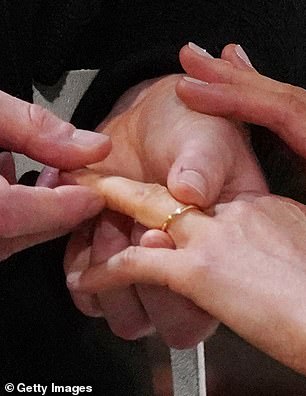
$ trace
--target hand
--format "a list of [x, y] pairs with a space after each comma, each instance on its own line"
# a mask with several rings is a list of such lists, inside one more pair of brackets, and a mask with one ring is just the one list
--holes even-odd
[[[86, 188], [74, 186], [64, 186], [53, 189], [53, 190], [41, 187], [29, 187], [16, 184], [14, 162], [10, 153], [0, 153], [0, 160], [0, 261], [16, 252], [32, 245], [63, 235], [85, 220], [97, 214], [103, 208], [103, 201], [99, 200], [92, 192]], [[70, 124], [60, 120], [52, 114], [36, 105], [24, 102], [0, 91], [0, 147], [25, 154], [34, 159], [56, 167], [67, 169], [74, 169], [104, 158], [110, 150], [110, 142], [108, 137], [90, 132], [77, 130]]]
[[[188, 46], [183, 47], [180, 54], [181, 62], [187, 73], [198, 80], [193, 80], [181, 78], [176, 89], [178, 95], [191, 109], [216, 116], [223, 116], [264, 126], [274, 132], [288, 144], [294, 151], [306, 158], [305, 130], [306, 112], [306, 93], [304, 89], [270, 79], [261, 75], [252, 67], [245, 55], [239, 56], [242, 47], [231, 44], [225, 47], [222, 54], [222, 59], [216, 59], [206, 56], [201, 56], [201, 51], [195, 51]], [[204, 80], [207, 84], [200, 81]]]
[[[248, 341], [281, 362], [302, 373], [306, 374], [306, 338], [305, 325], [306, 277], [305, 266], [306, 207], [289, 199], [276, 196], [261, 196], [248, 193], [239, 195], [233, 202], [216, 205], [213, 218], [198, 210], [190, 210], [179, 216], [169, 225], [168, 232], [176, 245], [176, 250], [143, 247], [152, 233], [160, 235], [161, 231], [151, 230], [142, 236], [141, 246], [130, 247], [102, 263], [81, 273], [70, 274], [67, 280], [70, 289], [82, 293], [107, 292], [139, 283], [164, 286], [176, 293], [181, 294], [224, 323]], [[75, 176], [81, 184], [92, 186], [105, 199], [107, 207], [133, 217], [148, 227], [160, 228], [167, 216], [181, 205], [161, 186], [140, 183], [117, 177], [101, 178], [97, 175], [88, 175], [86, 171]]]
[[[189, 110], [177, 99], [174, 88], [180, 76], [169, 76], [156, 81], [144, 83], [128, 92], [121, 98], [108, 119], [103, 122], [102, 127], [112, 136], [113, 148], [111, 154], [103, 162], [89, 166], [101, 174], [122, 175], [133, 179], [150, 182], [154, 181], [168, 186], [172, 194], [182, 202], [196, 204], [203, 208], [208, 208], [217, 201], [224, 202], [231, 200], [242, 191], [267, 192], [266, 186], [255, 160], [248, 147], [247, 134], [242, 127], [220, 118], [207, 117]], [[166, 289], [147, 287], [137, 285], [128, 289], [91, 296], [71, 293], [77, 306], [86, 314], [95, 315], [103, 314], [115, 334], [128, 339], [134, 339], [150, 332], [152, 324], [169, 345], [177, 347], [191, 347], [214, 331], [217, 322], [199, 310], [187, 300], [173, 294]], [[144, 228], [139, 226], [132, 228], [133, 224], [131, 220], [108, 211], [102, 215], [97, 224], [92, 246], [88, 246], [88, 238], [82, 242], [83, 235], [75, 234], [68, 247], [65, 262], [66, 273], [97, 265], [131, 244], [130, 234], [134, 245], [138, 243]], [[151, 245], [156, 247], [156, 242], [152, 238]], [[163, 240], [163, 247], [171, 242]]]

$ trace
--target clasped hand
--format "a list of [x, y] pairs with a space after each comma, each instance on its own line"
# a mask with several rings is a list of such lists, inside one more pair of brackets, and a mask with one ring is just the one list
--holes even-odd
[[[176, 97], [175, 88], [180, 76], [174, 75], [144, 83], [128, 91], [118, 102], [113, 111], [100, 127], [111, 136], [113, 146], [110, 154], [105, 160], [89, 167], [102, 175], [118, 175], [140, 181], [158, 183], [169, 188], [172, 195], [180, 201], [189, 204], [195, 204], [204, 209], [210, 207], [218, 202], [227, 202], [232, 200], [243, 191], [267, 192], [267, 188], [256, 161], [249, 147], [247, 131], [239, 124], [220, 118], [207, 116], [190, 110]], [[190, 301], [165, 287], [145, 285], [141, 283], [106, 292], [88, 293], [72, 292], [72, 297], [76, 305], [86, 314], [93, 316], [103, 315], [115, 334], [128, 339], [134, 339], [151, 333], [156, 330], [169, 345], [179, 348], [192, 346], [212, 333], [216, 327], [218, 322]], [[65, 264], [66, 273], [79, 272], [91, 267], [98, 267], [112, 256], [131, 245], [137, 245], [142, 241], [146, 246], [165, 247], [172, 246], [171, 242], [164, 234], [159, 238], [151, 237], [149, 233], [144, 241], [142, 235], [145, 229], [129, 217], [107, 210], [90, 226], [73, 234], [66, 253]]]
[[[306, 373], [306, 322], [306, 288], [305, 263], [306, 213], [305, 206], [286, 198], [270, 195], [261, 187], [264, 195], [248, 188], [225, 202], [215, 204], [213, 216], [206, 211], [187, 211], [171, 224], [166, 235], [157, 230], [149, 230], [140, 238], [140, 246], [132, 246], [86, 270], [70, 273], [66, 281], [73, 293], [103, 293], [141, 283], [162, 286], [187, 298], [212, 316], [226, 324], [251, 343], [295, 370]], [[186, 46], [181, 53], [182, 63], [191, 76], [209, 81], [207, 85], [199, 80], [180, 79], [177, 89], [179, 96], [194, 109], [216, 115], [225, 115], [267, 126], [285, 140], [294, 150], [305, 156], [304, 132], [305, 116], [305, 90], [271, 80], [257, 73], [249, 62], [239, 56], [233, 44], [223, 50], [223, 58], [228, 60], [215, 60], [199, 50], [194, 51]], [[91, 187], [105, 199], [107, 207], [132, 217], [149, 228], [160, 227], [168, 215], [181, 205], [164, 187], [153, 184], [146, 184], [117, 177], [102, 177], [98, 174], [84, 170], [74, 175], [78, 182]], [[245, 161], [239, 168], [241, 175], [246, 165]], [[227, 155], [223, 151], [220, 164]], [[250, 181], [252, 186], [256, 185], [256, 178]], [[240, 156], [234, 156], [238, 165]], [[197, 136], [205, 134], [205, 130]]]

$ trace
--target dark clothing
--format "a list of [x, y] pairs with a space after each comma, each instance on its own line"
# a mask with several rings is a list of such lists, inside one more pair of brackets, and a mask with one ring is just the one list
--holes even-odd
[[[212, 54], [218, 57], [224, 45], [230, 42], [240, 43], [247, 51], [255, 67], [260, 71], [274, 78], [306, 87], [305, 25], [306, 5], [305, 0], [187, 0], [173, 1], [119, 0], [110, 2], [95, 0], [43, 0], [11, 1], [0, 0], [0, 89], [26, 100], [32, 100], [32, 79], [44, 84], [54, 84], [66, 69], [102, 69], [81, 101], [72, 120], [78, 127], [94, 128], [109, 111], [116, 100], [125, 90], [143, 80], [170, 73], [182, 72], [178, 59], [179, 48], [190, 40], [207, 49]], [[132, 368], [130, 381], [125, 374], [129, 366], [127, 362], [112, 359], [111, 350], [97, 334], [97, 322], [87, 319], [75, 310], [66, 290], [62, 268], [65, 239], [59, 239], [14, 255], [0, 266], [0, 310], [1, 314], [0, 361], [0, 381], [61, 381], [66, 384], [95, 384], [101, 395], [145, 395], [139, 390]], [[305, 201], [304, 191], [306, 184], [303, 161], [294, 156], [277, 138], [268, 136], [266, 132], [253, 130], [253, 144], [273, 190]], [[131, 355], [137, 356], [138, 347], [136, 343]]]

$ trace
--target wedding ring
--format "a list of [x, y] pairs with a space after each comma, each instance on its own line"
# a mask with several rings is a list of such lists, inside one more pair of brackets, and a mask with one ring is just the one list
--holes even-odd
[[169, 214], [164, 222], [161, 227], [161, 230], [165, 232], [166, 232], [173, 220], [182, 214], [190, 210], [200, 210], [199, 207], [198, 207], [194, 205], [186, 205], [188, 206], [183, 206], [176, 209], [173, 213]]

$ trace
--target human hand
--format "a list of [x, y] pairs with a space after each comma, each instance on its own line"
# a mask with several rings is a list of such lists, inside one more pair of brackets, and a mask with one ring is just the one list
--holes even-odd
[[[53, 189], [38, 187], [29, 187], [16, 184], [14, 161], [10, 153], [0, 153], [0, 219], [0, 261], [16, 252], [32, 245], [63, 235], [85, 220], [97, 214], [103, 208], [103, 202], [94, 195], [89, 189], [76, 186], [63, 186]], [[0, 91], [0, 147], [9, 151], [13, 151], [25, 154], [34, 159], [55, 167], [66, 169], [74, 169], [104, 158], [110, 150], [110, 141], [108, 137], [90, 132], [77, 130], [71, 124], [62, 121], [52, 114], [38, 106], [24, 102]]]
[[[254, 158], [249, 149], [247, 133], [242, 127], [220, 118], [208, 117], [191, 111], [177, 99], [174, 89], [179, 76], [169, 76], [154, 82], [142, 84], [124, 95], [120, 100], [110, 116], [101, 125], [112, 136], [113, 148], [111, 154], [103, 162], [89, 166], [101, 174], [122, 175], [133, 179], [150, 182], [154, 181], [166, 185], [174, 196], [183, 202], [196, 204], [203, 208], [208, 208], [217, 201], [224, 202], [231, 200], [242, 191], [250, 191], [267, 192], [266, 186]], [[216, 322], [199, 310], [187, 300], [175, 295], [164, 288], [137, 285], [128, 289], [91, 296], [72, 292], [72, 297], [75, 303], [85, 314], [96, 315], [103, 314], [115, 334], [128, 339], [137, 338], [151, 331], [152, 323], [168, 345], [179, 347], [191, 347], [211, 333], [216, 326]], [[131, 220], [108, 211], [103, 213], [96, 226], [92, 246], [88, 246], [88, 237], [84, 238], [84, 232], [90, 234], [90, 229], [75, 233], [68, 246], [65, 261], [66, 273], [97, 265], [131, 244], [138, 244], [143, 228], [137, 225], [136, 230]], [[151, 246], [156, 246], [156, 240], [150, 239]], [[163, 246], [168, 247], [170, 242], [163, 240]]]
[[273, 80], [258, 73], [252, 66], [250, 62], [239, 46], [231, 44], [224, 48], [221, 59], [215, 59], [200, 50], [194, 51], [192, 45], [183, 47], [180, 54], [181, 63], [185, 70], [194, 79], [186, 78], [181, 78], [176, 89], [178, 95], [191, 109], [216, 116], [222, 116], [267, 127], [285, 141], [294, 151], [302, 156], [306, 157], [305, 133], [304, 126], [306, 119], [306, 91], [301, 88]]
[[[102, 290], [106, 293], [138, 283], [163, 286], [184, 296], [235, 331], [249, 342], [281, 362], [302, 373], [306, 374], [306, 345], [305, 322], [306, 280], [305, 263], [306, 213], [305, 206], [289, 199], [271, 195], [265, 196], [248, 193], [236, 197], [235, 201], [216, 205], [213, 218], [198, 210], [190, 210], [175, 218], [167, 229], [176, 246], [176, 250], [144, 247], [153, 234], [159, 239], [161, 231], [152, 229], [142, 236], [141, 245], [128, 248], [107, 260], [82, 272], [73, 273], [67, 278], [68, 287], [76, 292], [96, 293]], [[92, 186], [106, 202], [107, 207], [133, 217], [147, 227], [159, 229], [169, 214], [182, 204], [174, 199], [164, 187], [132, 181], [117, 177], [101, 178], [97, 175], [82, 171], [75, 176], [81, 184]]]

